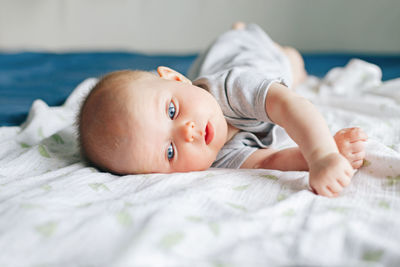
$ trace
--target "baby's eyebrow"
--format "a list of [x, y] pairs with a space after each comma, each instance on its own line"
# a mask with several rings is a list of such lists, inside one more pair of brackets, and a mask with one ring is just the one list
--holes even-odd
[[159, 116], [160, 113], [163, 117], [166, 111], [166, 104], [167, 100], [163, 93], [158, 91], [154, 99], [155, 110], [160, 112], [159, 114], [157, 111], [156, 116]]

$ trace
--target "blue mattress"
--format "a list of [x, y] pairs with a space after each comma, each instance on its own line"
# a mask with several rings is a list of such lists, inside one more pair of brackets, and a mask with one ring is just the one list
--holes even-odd
[[[148, 55], [133, 53], [110, 52], [102, 53], [39, 53], [26, 52], [22, 53], [0, 53], [0, 126], [20, 125], [25, 119], [32, 103], [36, 99], [41, 99], [51, 106], [61, 105], [70, 93], [80, 82], [89, 77], [98, 77], [108, 72], [121, 69], [134, 69], [153, 70], [160, 65], [168, 66], [185, 74], [196, 55], [178, 56]], [[400, 77], [400, 56], [365, 55], [343, 54], [304, 54], [307, 73], [321, 77], [325, 75], [327, 71], [334, 67], [343, 66], [352, 58], [356, 57], [379, 65], [383, 71], [383, 80]]]

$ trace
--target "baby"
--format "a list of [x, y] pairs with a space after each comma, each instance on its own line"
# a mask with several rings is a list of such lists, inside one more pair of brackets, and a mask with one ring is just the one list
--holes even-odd
[[[309, 184], [315, 193], [334, 198], [348, 185], [356, 169], [361, 167], [365, 155], [364, 146], [367, 136], [360, 128], [341, 129], [333, 138], [324, 120], [312, 103], [292, 91], [306, 76], [302, 57], [294, 48], [282, 47], [275, 43], [257, 25], [236, 23], [232, 29], [219, 37], [195, 62], [190, 71], [193, 82], [178, 72], [166, 67], [158, 67], [157, 75], [149, 72], [127, 70], [110, 73], [99, 81], [83, 103], [79, 116], [79, 131], [82, 154], [93, 164], [99, 168], [119, 174], [184, 172], [205, 170], [210, 167], [274, 169], [288, 171], [309, 171]], [[279, 150], [269, 148], [275, 140], [276, 128], [279, 124], [296, 143], [298, 147]]]

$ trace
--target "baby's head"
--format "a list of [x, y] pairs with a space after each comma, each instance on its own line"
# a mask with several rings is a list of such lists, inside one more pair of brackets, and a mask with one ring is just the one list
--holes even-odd
[[101, 169], [120, 174], [149, 173], [163, 173], [204, 170], [210, 167], [227, 139], [227, 124], [220, 107], [213, 96], [202, 88], [195, 86], [183, 75], [171, 69], [164, 67], [158, 67], [158, 76], [149, 72], [127, 70], [110, 73], [101, 79], [93, 89], [82, 105], [79, 116], [79, 135], [82, 154], [93, 164]]

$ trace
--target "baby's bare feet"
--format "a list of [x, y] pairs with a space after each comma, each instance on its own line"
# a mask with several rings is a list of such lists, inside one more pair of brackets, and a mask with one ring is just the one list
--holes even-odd
[[355, 170], [361, 167], [363, 163], [363, 159], [365, 158], [365, 152], [364, 143], [368, 138], [367, 134], [360, 128], [355, 127], [353, 128], [346, 128], [339, 131], [335, 134], [334, 138], [338, 147], [339, 151], [350, 163]]
[[246, 24], [240, 21], [237, 22], [236, 22], [232, 25], [232, 29], [236, 30], [240, 30], [245, 28], [246, 26]]

